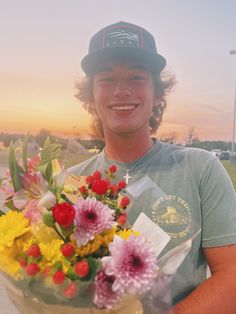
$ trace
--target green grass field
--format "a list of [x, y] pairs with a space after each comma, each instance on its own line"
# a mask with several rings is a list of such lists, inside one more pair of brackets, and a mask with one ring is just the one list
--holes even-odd
[[222, 161], [222, 163], [224, 166], [229, 175], [230, 176], [234, 186], [234, 187], [236, 191], [236, 163], [232, 163], [229, 161]]

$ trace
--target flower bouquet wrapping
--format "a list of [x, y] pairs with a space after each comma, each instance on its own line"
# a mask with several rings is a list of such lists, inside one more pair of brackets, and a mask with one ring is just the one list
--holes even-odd
[[0, 252], [1, 256], [0, 269], [5, 286], [10, 298], [22, 314], [51, 313], [112, 313], [142, 313], [144, 309], [140, 300], [145, 294], [151, 296], [151, 301], [155, 301], [156, 294], [160, 294], [160, 287], [167, 286], [169, 276], [165, 277], [158, 267], [155, 250], [147, 239], [127, 225], [127, 210], [130, 200], [128, 196], [121, 196], [121, 192], [125, 187], [125, 182], [121, 181], [116, 184], [112, 183], [115, 176], [116, 167], [112, 166], [107, 170], [105, 179], [97, 170], [78, 184], [67, 183], [68, 173], [59, 159], [61, 152], [60, 145], [50, 143], [49, 138], [45, 141], [44, 146], [40, 153], [29, 158], [27, 147], [27, 138], [24, 139], [21, 151], [21, 158], [17, 158], [16, 149], [11, 145], [9, 152], [9, 169], [0, 184]]

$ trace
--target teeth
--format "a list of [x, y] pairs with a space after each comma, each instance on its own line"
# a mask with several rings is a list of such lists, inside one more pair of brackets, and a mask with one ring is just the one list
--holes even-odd
[[130, 110], [134, 110], [136, 107], [136, 105], [115, 105], [111, 107], [113, 110], [121, 111], [125, 111], [125, 110], [129, 111]]

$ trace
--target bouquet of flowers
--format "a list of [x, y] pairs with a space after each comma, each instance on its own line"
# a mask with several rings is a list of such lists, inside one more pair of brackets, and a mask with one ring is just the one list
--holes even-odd
[[[147, 239], [146, 239], [126, 225], [127, 215], [126, 209], [130, 201], [128, 196], [121, 197], [120, 193], [125, 187], [125, 182], [121, 181], [117, 184], [112, 183], [115, 176], [116, 166], [112, 165], [106, 172], [106, 178], [102, 177], [100, 172], [96, 171], [85, 179], [80, 185], [67, 184], [66, 180], [69, 174], [62, 164], [58, 159], [61, 152], [60, 145], [50, 143], [50, 139], [46, 140], [40, 154], [29, 158], [27, 152], [28, 141], [26, 137], [22, 146], [22, 158], [17, 158], [16, 149], [11, 145], [9, 151], [9, 169], [0, 182], [0, 269], [7, 281], [6, 286], [11, 286], [11, 291], [18, 291], [12, 299], [18, 305], [20, 299], [27, 296], [31, 308], [30, 313], [34, 313], [32, 300], [37, 300], [41, 305], [37, 313], [41, 313], [43, 304], [53, 306], [57, 304], [77, 307], [76, 314], [83, 306], [82, 313], [94, 313], [99, 313], [99, 309], [106, 309], [124, 313], [121, 308], [129, 308], [126, 313], [141, 313], [141, 306], [136, 297], [149, 291], [159, 276], [155, 253]], [[25, 304], [19, 307], [23, 314], [27, 312]], [[48, 306], [46, 313], [51, 313]], [[21, 294], [19, 300], [19, 290]]]
[[[9, 167], [4, 178], [0, 178], [0, 269], [9, 297], [22, 314], [56, 313], [78, 314], [121, 313], [125, 314], [132, 313], [139, 314], [143, 313], [143, 307], [150, 313], [165, 310], [171, 306], [170, 283], [176, 270], [182, 262], [191, 246], [191, 239], [169, 252], [157, 261], [157, 257], [163, 244], [159, 243], [158, 254], [157, 253], [158, 234], [151, 230], [155, 245], [149, 235], [144, 236], [128, 225], [127, 216], [130, 200], [127, 194], [126, 184], [123, 180], [119, 182], [115, 181], [116, 165], [109, 166], [104, 177], [98, 170], [86, 177], [77, 177], [68, 173], [60, 159], [61, 147], [47, 139], [39, 152], [29, 157], [28, 142], [27, 136], [20, 149], [11, 145], [9, 149]], [[133, 227], [137, 228], [145, 220], [137, 220]]]

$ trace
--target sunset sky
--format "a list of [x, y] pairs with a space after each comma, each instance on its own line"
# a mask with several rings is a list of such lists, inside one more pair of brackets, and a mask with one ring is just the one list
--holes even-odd
[[229, 51], [236, 48], [236, 0], [230, 0], [144, 0], [121, 0], [117, 1], [107, 0], [92, 1], [70, 0], [0, 0], [0, 131], [29, 132], [33, 133], [43, 128], [63, 135], [80, 132], [86, 135], [90, 119], [74, 96], [74, 83], [83, 74], [80, 68], [80, 61], [87, 52], [89, 39], [96, 31], [109, 24], [119, 21], [127, 21], [142, 26], [155, 35], [158, 50], [167, 60], [167, 70], [175, 75], [178, 83], [168, 99], [168, 106], [164, 117], [163, 124], [156, 136], [161, 136], [175, 133], [179, 138], [183, 138], [190, 128], [194, 127], [196, 134], [201, 140], [208, 139], [232, 140], [234, 94], [236, 78], [236, 55], [230, 55]]

